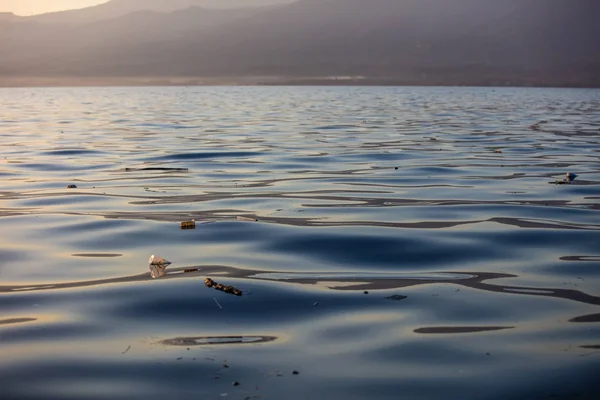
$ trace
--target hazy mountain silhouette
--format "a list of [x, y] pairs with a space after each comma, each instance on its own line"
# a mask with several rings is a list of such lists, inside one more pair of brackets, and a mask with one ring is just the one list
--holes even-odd
[[[3, 22], [0, 27], [11, 36], [0, 44], [0, 76], [63, 77], [226, 77], [277, 76], [280, 82], [322, 83], [330, 76], [364, 76], [363, 83], [505, 85], [551, 85], [600, 86], [600, 47], [599, 0], [385, 0], [300, 0], [294, 3], [273, 8], [236, 10], [213, 10], [194, 8], [170, 13], [140, 12], [80, 26]], [[193, 0], [181, 0], [180, 6]]]
[[237, 8], [257, 7], [271, 5], [288, 3], [294, 0], [112, 0], [105, 3], [95, 6], [82, 9], [48, 13], [29, 17], [26, 18], [32, 21], [47, 23], [86, 23], [95, 22], [108, 19], [121, 17], [134, 12], [141, 11], [170, 12], [186, 9], [192, 7], [200, 7], [220, 9], [228, 8], [232, 9]]

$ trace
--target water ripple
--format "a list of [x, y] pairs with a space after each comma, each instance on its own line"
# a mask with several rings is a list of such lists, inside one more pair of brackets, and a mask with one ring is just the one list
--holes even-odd
[[[0, 352], [2, 399], [89, 399], [240, 398], [306, 399], [597, 398], [600, 285], [600, 94], [599, 90], [488, 88], [376, 88], [159, 87], [122, 88], [0, 89], [0, 200]], [[165, 276], [152, 280], [146, 263], [152, 253], [173, 261]], [[206, 276], [243, 291], [241, 298], [204, 287]], [[578, 174], [573, 182], [558, 185], [567, 172]], [[179, 223], [195, 219], [195, 229], [182, 230]]]

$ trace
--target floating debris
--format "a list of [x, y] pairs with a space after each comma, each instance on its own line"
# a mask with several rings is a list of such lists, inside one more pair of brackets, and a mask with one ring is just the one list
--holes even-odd
[[155, 279], [163, 276], [166, 275], [166, 266], [164, 265], [150, 265], [149, 267], [151, 275], [152, 278]]
[[319, 306], [319, 302], [315, 302], [314, 304], [313, 302], [313, 307], [315, 307]]
[[180, 228], [183, 230], [195, 229], [196, 227], [195, 220], [192, 219], [191, 221], [185, 221], [180, 223]]
[[154, 255], [151, 255], [149, 259], [149, 264], [152, 265], [163, 265], [167, 266], [171, 264], [171, 262], [167, 260], [162, 257]]
[[243, 292], [240, 290], [232, 286], [225, 286], [221, 284], [216, 282], [209, 278], [205, 278], [205, 284], [206, 286], [226, 293], [231, 294], [238, 296], [242, 296]]
[[299, 372], [295, 370], [291, 373], [294, 375], [299, 375]]
[[576, 174], [567, 172], [565, 176], [565, 180], [569, 180], [567, 181], [572, 182], [578, 175]]
[[76, 186], [77, 185], [71, 184], [67, 186], [67, 189], [75, 189], [78, 187]]
[[147, 167], [145, 168], [125, 168], [126, 173], [127, 172], [140, 171], [168, 171], [183, 172], [187, 172], [190, 170], [187, 168], [176, 168], [156, 167]]
[[364, 291], [365, 296], [366, 295], [370, 293], [368, 291]]
[[232, 383], [232, 386], [238, 386], [241, 384], [239, 382], [235, 381]]
[[149, 260], [149, 267], [151, 274], [152, 278], [156, 279], [165, 275], [167, 266], [171, 265], [171, 262], [159, 256], [152, 255]]
[[199, 271], [199, 269], [197, 268], [186, 268], [188, 269], [184, 269], [184, 273], [190, 273]]
[[559, 185], [566, 184], [571, 184], [575, 179], [578, 175], [576, 174], [567, 172], [562, 180], [559, 180], [548, 182], [550, 184], [555, 184]]
[[238, 216], [235, 218], [239, 221], [254, 222], [258, 222], [258, 219], [251, 218], [239, 216]]
[[494, 150], [494, 153], [501, 153], [503, 152], [499, 149]]

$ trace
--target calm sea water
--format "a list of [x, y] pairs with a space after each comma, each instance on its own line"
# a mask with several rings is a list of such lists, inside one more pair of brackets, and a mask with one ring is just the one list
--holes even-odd
[[[600, 387], [600, 90], [444, 88], [116, 88], [0, 89], [0, 399], [534, 399], [539, 398], [598, 399]], [[151, 279], [147, 259], [154, 253], [173, 262], [162, 278]], [[241, 298], [205, 287], [205, 277], [244, 290]], [[579, 175], [571, 184], [555, 185], [568, 172]], [[196, 230], [180, 230], [179, 222], [194, 219]]]

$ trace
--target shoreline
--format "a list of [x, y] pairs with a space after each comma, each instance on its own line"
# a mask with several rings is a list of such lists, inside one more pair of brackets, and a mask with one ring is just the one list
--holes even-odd
[[168, 87], [191, 86], [197, 87], [210, 86], [354, 86], [359, 87], [364, 86], [397, 87], [401, 86], [410, 87], [475, 87], [498, 88], [520, 87], [525, 88], [559, 88], [600, 89], [600, 82], [589, 85], [572, 82], [537, 82], [490, 80], [440, 80], [432, 80], [407, 79], [388, 77], [381, 78], [360, 76], [320, 77], [285, 77], [273, 76], [239, 77], [4, 77], [0, 76], [0, 88], [33, 88], [56, 87]]

